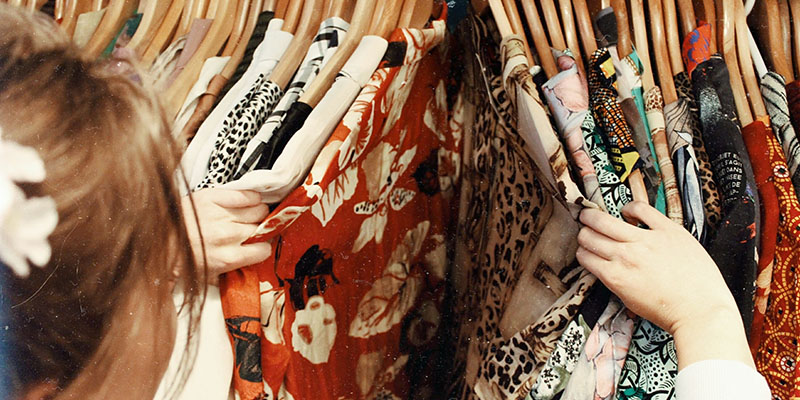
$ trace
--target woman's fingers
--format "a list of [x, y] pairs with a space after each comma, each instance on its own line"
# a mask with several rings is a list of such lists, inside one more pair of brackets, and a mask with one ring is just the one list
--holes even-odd
[[267, 205], [259, 202], [258, 205], [242, 208], [229, 208], [227, 210], [231, 215], [234, 222], [245, 224], [259, 224], [264, 221], [269, 214], [270, 211]]
[[675, 224], [664, 215], [648, 204], [641, 202], [633, 202], [624, 206], [621, 210], [622, 215], [631, 223], [642, 223], [653, 229], [666, 229], [674, 227]]
[[577, 241], [580, 246], [605, 259], [611, 261], [617, 260], [621, 251], [620, 248], [620, 242], [614, 240], [598, 232], [587, 226], [581, 229], [577, 237]]
[[214, 203], [225, 208], [242, 208], [256, 206], [262, 203], [260, 194], [254, 191], [244, 191], [220, 189], [214, 189], [207, 192], [209, 196], [212, 196], [210, 200]]
[[585, 208], [580, 215], [580, 220], [584, 225], [589, 227], [595, 231], [599, 232], [614, 240], [624, 242], [630, 242], [641, 238], [642, 230], [602, 211], [595, 209]]
[[597, 277], [604, 282], [615, 267], [612, 262], [602, 257], [583, 247], [579, 246], [576, 253], [576, 258], [580, 264], [582, 266]]

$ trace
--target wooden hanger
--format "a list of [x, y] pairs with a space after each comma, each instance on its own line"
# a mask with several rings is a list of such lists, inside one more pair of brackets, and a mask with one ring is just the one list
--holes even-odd
[[402, 8], [402, 0], [388, 0], [384, 1], [380, 1], [376, 6], [372, 17], [370, 29], [371, 34], [380, 36], [384, 38], [388, 39], [391, 34], [397, 27], [397, 26]]
[[581, 75], [585, 76], [585, 72], [581, 52], [581, 48], [579, 42], [579, 37], [576, 28], [575, 19], [573, 14], [572, 1], [570, 0], [559, 0], [559, 8], [565, 36], [568, 47], [571, 51]]
[[307, 104], [313, 108], [317, 105], [322, 98], [333, 83], [338, 73], [353, 53], [363, 37], [368, 33], [375, 9], [375, 2], [372, 0], [357, 0], [355, 6], [350, 26], [344, 40], [338, 47], [336, 51], [319, 72], [315, 78], [297, 101]]
[[413, 15], [409, 25], [407, 26], [413, 29], [423, 29], [432, 18], [434, 10], [434, 0], [405, 0], [410, 1], [415, 4]]
[[150, 67], [157, 57], [170, 41], [178, 25], [185, 6], [188, 0], [171, 0], [170, 5], [161, 23], [150, 42], [146, 47], [141, 57], [141, 62], [143, 66]]
[[208, 32], [187, 64], [166, 92], [165, 99], [165, 107], [168, 115], [172, 120], [180, 109], [189, 91], [194, 84], [206, 59], [216, 55], [224, 45], [230, 34], [234, 21], [236, 3], [228, 1], [221, 1], [215, 12], [216, 17], [212, 22]]
[[337, 17], [349, 19], [349, 17], [346, 17], [348, 13], [348, 9], [351, 5], [349, 0], [330, 0], [328, 6], [326, 14], [326, 19], [328, 18]]
[[314, 0], [291, 0], [288, 4], [284, 18], [282, 30], [286, 32], [294, 33], [298, 30], [298, 26], [301, 22], [302, 17], [308, 18], [308, 16], [304, 16], [303, 13], [305, 2], [309, 1], [315, 4]]
[[744, 86], [741, 77], [737, 54], [735, 24], [735, 6], [733, 0], [723, 0], [718, 3], [721, 26], [719, 30], [719, 42], [721, 45], [724, 59], [728, 69], [733, 94], [739, 119], [742, 126], [750, 124], [753, 120], [752, 114], [748, 103]]
[[321, 0], [304, 0], [303, 5], [302, 16], [298, 23], [297, 30], [288, 48], [269, 77], [270, 81], [285, 89], [293, 75], [297, 70], [313, 40], [318, 30], [321, 20], [324, 8], [324, 2]]
[[[669, 55], [670, 64], [672, 76], [685, 71], [683, 63], [681, 50], [682, 46], [678, 30], [678, 23], [675, 0], [664, 0], [661, 2], [662, 20], [663, 25], [666, 30], [666, 39]], [[663, 80], [661, 85], [664, 85]], [[660, 63], [657, 61], [657, 65]]]
[[753, 27], [761, 48], [775, 72], [783, 76], [787, 83], [791, 82], [794, 76], [791, 65], [787, 61], [787, 57], [784, 51], [782, 40], [783, 35], [779, 16], [780, 10], [777, 0], [761, 0], [756, 2], [752, 12], [750, 16], [753, 20]]
[[[669, 34], [665, 34], [665, 22], [669, 23], [669, 19], [665, 20], [664, 4], [672, 3], [673, 20], [671, 20], [675, 26], [677, 21], [674, 18], [674, 0], [658, 0], [648, 0], [648, 4], [650, 19], [653, 48], [656, 62], [655, 63], [658, 73], [660, 86], [665, 104], [670, 104], [677, 101], [678, 97], [673, 78], [676, 73], [672, 68], [672, 64], [665, 61], [671, 58], [669, 53], [667, 44]], [[677, 26], [673, 27], [677, 36]]]
[[104, 0], [93, 0], [92, 3], [92, 11], [97, 11], [101, 10], [104, 6]]
[[23, 3], [22, 0], [8, 0], [8, 4], [18, 7], [22, 7]]
[[99, 57], [104, 50], [118, 33], [127, 20], [134, 12], [138, 4], [137, 0], [113, 0], [106, 9], [105, 13], [98, 27], [83, 49], [84, 54], [91, 59]]
[[617, 48], [620, 60], [630, 55], [633, 49], [630, 34], [630, 28], [627, 7], [625, 0], [612, 0], [611, 3], [616, 18], [618, 35], [617, 44]]
[[[249, 11], [243, 33], [231, 55], [231, 59], [226, 64], [220, 74], [227, 79], [230, 79], [244, 57], [247, 45], [254, 32], [257, 21], [263, 6], [264, 0], [253, 0], [249, 5]], [[221, 89], [223, 85], [219, 85], [219, 89]], [[223, 55], [226, 53], [223, 49]], [[217, 91], [215, 95], [219, 94]]]
[[55, 0], [54, 7], [54, 20], [60, 23], [64, 20], [63, 19], [66, 3], [66, 0]]
[[794, 71], [795, 58], [792, 53], [792, 27], [791, 14], [788, 0], [778, 0], [778, 5], [780, 10], [779, 14], [781, 18], [781, 42], [783, 45], [783, 53], [786, 57], [786, 61], [790, 71]]
[[789, 2], [792, 20], [792, 29], [793, 33], [792, 35], [793, 39], [794, 55], [797, 60], [794, 64], [795, 70], [795, 77], [800, 77], [800, 0], [789, 0]]
[[[649, 38], [646, 25], [648, 20], [645, 16], [644, 4], [644, 0], [630, 0], [630, 13], [634, 35], [634, 40], [638, 57], [642, 65], [643, 70], [641, 75], [643, 91], [647, 91], [655, 86], [654, 77], [651, 65], [651, 60], [648, 40]], [[653, 40], [665, 42], [663, 28], [659, 32], [651, 25], [653, 36]], [[668, 58], [661, 58], [662, 63]], [[662, 55], [657, 53], [659, 57]], [[660, 62], [656, 61], [657, 65]]]
[[489, 6], [496, 24], [499, 32], [502, 37], [505, 37], [514, 35], [514, 31], [509, 20], [504, 6], [501, 0], [488, 0]]
[[47, 3], [48, 0], [28, 0], [26, 5], [29, 10], [31, 11], [35, 11], [41, 9], [42, 6]]
[[274, 15], [275, 7], [276, 9], [277, 0], [267, 0], [263, 2], [262, 11], [268, 11], [273, 12], [273, 16]]
[[557, 50], [562, 51], [567, 48], [562, 29], [561, 23], [559, 19], [559, 12], [554, 3], [553, 0], [541, 0], [542, 10], [545, 22], [550, 39], [551, 47], [555, 47]]
[[737, 51], [739, 59], [743, 81], [749, 98], [751, 109], [755, 118], [760, 118], [768, 116], [762, 97], [758, 80], [755, 73], [748, 41], [748, 29], [744, 7], [741, 0], [733, 0], [735, 19], [734, 23], [736, 35]]
[[139, 10], [142, 14], [142, 18], [136, 31], [127, 46], [129, 48], [135, 51], [140, 57], [144, 52], [148, 45], [155, 35], [164, 19], [170, 7], [171, 2], [155, 0], [150, 0], [144, 4], [140, 4]]
[[[285, 17], [287, 13], [290, 1], [299, 1], [297, 0], [276, 0], [276, 4], [274, 9], [275, 11], [275, 18], [285, 19]], [[302, 0], [298, 0], [301, 1], [302, 3]]]
[[696, 18], [695, 14], [694, 7], [692, 0], [678, 0], [678, 8], [679, 10], [683, 37], [685, 37], [690, 33], [696, 29]]
[[586, 1], [584, 0], [572, 0], [573, 4], [581, 39], [587, 60], [591, 58], [592, 54], [597, 50], [597, 43], [594, 31], [593, 24]]
[[711, 30], [711, 37], [713, 38], [709, 43], [709, 49], [712, 54], [717, 52], [716, 38], [720, 35], [717, 32], [717, 23], [718, 19], [716, 15], [716, 8], [713, 0], [702, 0], [704, 13], [703, 18], [710, 26]]
[[195, 19], [204, 17], [205, 13], [204, 4], [204, 0], [185, 0], [185, 4], [176, 30], [174, 36], [175, 38], [185, 35], [189, 32], [192, 23]]
[[91, 11], [92, 4], [90, 0], [65, 0], [65, 7], [61, 24], [62, 29], [65, 31], [70, 38], [73, 36], [77, 21], [78, 15]]
[[523, 10], [526, 16], [527, 22], [540, 63], [547, 77], [551, 78], [559, 72], [546, 34], [539, 15], [535, 2], [525, 1], [522, 2]]
[[260, 7], [254, 8], [255, 12], [250, 12], [253, 0], [238, 0], [235, 21], [229, 38], [220, 56], [232, 56], [237, 49], [243, 46], [246, 47], [247, 41], [250, 37], [245, 38], [245, 29], [248, 23], [253, 17], [254, 14], [256, 19], [260, 11]]
[[[230, 1], [228, 0], [206, 0], [203, 4], [205, 13], [201, 14], [207, 19], [212, 19], [216, 18], [219, 7], [221, 1]], [[236, 5], [238, 6], [238, 1]], [[234, 10], [234, 15], [235, 17], [235, 12]], [[198, 18], [203, 18], [202, 16]], [[235, 8], [231, 9], [235, 10]]]
[[[502, 0], [500, 8], [505, 12], [501, 13], [505, 16], [504, 20], [509, 22], [513, 34], [519, 35], [522, 39], [525, 53], [529, 66], [535, 65], [525, 33], [520, 15], [514, 0]], [[490, 0], [490, 7], [494, 13], [496, 8], [492, 6]], [[495, 19], [497, 23], [498, 15], [495, 15]], [[504, 38], [506, 37], [501, 30], [501, 34]]]

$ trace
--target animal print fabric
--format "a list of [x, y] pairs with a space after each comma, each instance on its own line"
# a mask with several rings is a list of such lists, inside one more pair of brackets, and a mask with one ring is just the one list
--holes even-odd
[[208, 171], [205, 177], [194, 190], [216, 186], [228, 182], [233, 176], [248, 143], [263, 124], [270, 112], [282, 96], [283, 92], [281, 88], [261, 74], [250, 92], [242, 98], [224, 119], [217, 135], [213, 150], [210, 156]]
[[[349, 26], [347, 22], [338, 18], [332, 18], [323, 22], [318, 33], [314, 39], [285, 93], [279, 93], [279, 100], [271, 99], [270, 106], [261, 106], [257, 103], [252, 112], [257, 114], [246, 133], [239, 133], [243, 139], [235, 141], [235, 147], [229, 146], [223, 150], [213, 152], [211, 156], [210, 170], [199, 187], [211, 187], [226, 183], [232, 180], [238, 169], [247, 147], [251, 140], [260, 137], [262, 141], [266, 141], [282, 120], [291, 105], [297, 101], [307, 84], [313, 81], [320, 69], [325, 56], [335, 51]], [[278, 87], [273, 82], [268, 81], [271, 86]], [[216, 168], [213, 164], [219, 159]], [[226, 144], [234, 144], [226, 140]]]
[[[255, 143], [266, 143], [266, 153], [273, 157], [270, 168], [281, 151], [273, 152], [276, 148], [280, 135], [273, 135], [281, 125], [290, 109], [304, 93], [306, 89], [314, 80], [326, 61], [335, 54], [339, 44], [345, 39], [346, 34], [350, 24], [338, 17], [334, 17], [323, 21], [318, 32], [306, 53], [305, 57], [290, 83], [283, 96], [269, 115], [252, 140]], [[262, 156], [262, 152], [252, 153], [250, 148], [255, 145], [249, 142], [244, 154], [243, 161], [237, 168], [237, 178], [250, 170], [257, 162], [258, 158]]]
[[220, 282], [225, 316], [235, 357], [234, 388], [238, 399], [407, 399], [414, 372], [425, 368], [426, 355], [434, 350], [442, 315], [440, 307], [444, 290], [453, 204], [460, 182], [461, 131], [450, 125], [446, 76], [437, 72], [448, 68], [447, 57], [437, 45], [445, 38], [445, 12], [428, 29], [395, 29], [390, 38], [389, 52], [330, 137], [303, 185], [292, 192], [262, 223], [249, 242], [268, 242], [273, 250], [268, 260], [222, 276]]
[[762, 96], [768, 113], [770, 118], [770, 125], [783, 149], [792, 177], [792, 181], [796, 191], [800, 188], [800, 143], [797, 137], [795, 128], [792, 124], [790, 113], [786, 87], [784, 77], [774, 72], [770, 71], [762, 77], [760, 82]]
[[701, 243], [706, 244], [706, 240], [719, 224], [721, 219], [720, 213], [721, 202], [718, 188], [712, 170], [702, 133], [700, 122], [699, 108], [695, 100], [691, 79], [686, 72], [682, 71], [674, 76], [674, 80], [678, 97], [686, 102], [688, 110], [688, 121], [682, 125], [690, 130], [692, 139], [691, 143], [697, 160], [699, 179], [700, 177], [705, 220], [705, 228], [702, 232]]
[[576, 316], [571, 320], [558, 341], [554, 350], [546, 362], [526, 400], [550, 400], [558, 397], [565, 388], [570, 379], [572, 373], [579, 362], [585, 346], [593, 328], [609, 303], [611, 292], [603, 285], [599, 283], [593, 287], [580, 307]]
[[777, 222], [777, 237], [771, 276], [769, 300], [764, 311], [763, 330], [759, 336], [758, 350], [755, 354], [755, 361], [757, 369], [767, 380], [774, 398], [787, 399], [800, 397], [800, 372], [797, 367], [800, 355], [798, 351], [797, 336], [798, 317], [797, 284], [798, 275], [796, 269], [800, 255], [800, 205], [791, 180], [791, 174], [780, 144], [771, 130], [761, 121], [756, 121], [743, 129], [744, 138], [751, 152], [757, 154], [753, 159], [754, 168], [764, 170], [777, 195], [779, 214]]
[[597, 208], [578, 187], [572, 178], [564, 149], [553, 128], [545, 108], [541, 101], [527, 64], [522, 38], [517, 36], [503, 38], [502, 49], [504, 82], [506, 90], [518, 109], [519, 134], [524, 138], [525, 147], [537, 164], [538, 168], [543, 172], [552, 186], [556, 188], [559, 200], [565, 203], [576, 220], [581, 209], [585, 207]]
[[[516, 95], [505, 90], [508, 85], [517, 85], [515, 80], [502, 80], [503, 69], [495, 55], [499, 49], [492, 25], [475, 18], [467, 21], [462, 33], [471, 47], [464, 51], [468, 56], [464, 82], [469, 82], [468, 97], [474, 115], [468, 148], [466, 148], [455, 268], [453, 274], [455, 320], [452, 324], [457, 343], [454, 347], [455, 355], [447, 398], [468, 399], [504, 399], [524, 395], [530, 388], [547, 358], [554, 351], [557, 341], [596, 279], [574, 263], [578, 226], [558, 191], [550, 185], [547, 175], [538, 168], [518, 127], [524, 109], [512, 102]], [[505, 39], [504, 46], [517, 46], [516, 40]], [[505, 54], [515, 55], [506, 47]]]

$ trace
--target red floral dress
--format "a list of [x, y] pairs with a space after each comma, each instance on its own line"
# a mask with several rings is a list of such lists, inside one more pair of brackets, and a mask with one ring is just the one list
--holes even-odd
[[234, 388], [241, 399], [394, 399], [407, 397], [411, 378], [406, 371], [424, 368], [425, 353], [431, 351], [441, 317], [439, 306], [443, 296], [447, 261], [446, 227], [451, 226], [459, 176], [461, 131], [450, 126], [445, 83], [448, 67], [440, 44], [445, 34], [444, 14], [425, 30], [399, 29], [393, 33], [384, 59], [322, 150], [303, 185], [286, 198], [260, 226], [251, 241], [270, 242], [274, 253], [267, 261], [223, 276], [221, 283], [225, 316], [235, 355]]

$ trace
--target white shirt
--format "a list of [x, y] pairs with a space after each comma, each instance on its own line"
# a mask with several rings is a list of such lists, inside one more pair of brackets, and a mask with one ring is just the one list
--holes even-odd
[[689, 365], [679, 372], [676, 381], [675, 398], [681, 400], [771, 400], [771, 393], [766, 381], [756, 370], [738, 361], [716, 360], [705, 360]]
[[379, 36], [365, 36], [342, 69], [331, 87], [309, 115], [302, 128], [292, 136], [286, 147], [276, 161], [272, 169], [250, 171], [237, 181], [231, 182], [222, 186], [227, 189], [246, 190], [254, 190], [260, 192], [265, 203], [276, 203], [281, 201], [299, 185], [306, 176], [322, 148], [357, 96], [377, 68], [388, 46], [388, 42]]
[[[285, 52], [293, 38], [293, 34], [279, 30], [284, 21], [280, 19], [271, 20], [263, 40], [253, 53], [253, 60], [243, 75], [231, 88], [200, 126], [195, 137], [189, 145], [181, 160], [181, 166], [189, 181], [189, 187], [197, 187], [205, 176], [208, 170], [208, 164], [209, 158], [214, 148], [215, 141], [222, 122], [243, 96], [249, 92], [261, 75], [268, 76], [276, 66]], [[187, 194], [183, 185], [179, 185], [183, 195]]]
[[[190, 365], [185, 365], [191, 370], [180, 393], [176, 393], [176, 397], [168, 397], [172, 389], [181, 377], [177, 375], [181, 360], [185, 352], [189, 321], [189, 315], [185, 312], [178, 316], [175, 342], [168, 366], [154, 399], [161, 400], [228, 399], [234, 368], [234, 362], [223, 313], [219, 288], [210, 284], [207, 288], [206, 300], [195, 332], [197, 344], [194, 362]], [[177, 310], [182, 305], [182, 295], [177, 289], [174, 301]]]

